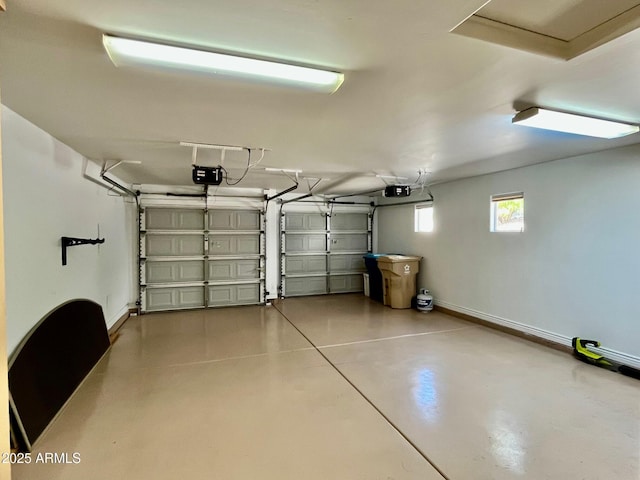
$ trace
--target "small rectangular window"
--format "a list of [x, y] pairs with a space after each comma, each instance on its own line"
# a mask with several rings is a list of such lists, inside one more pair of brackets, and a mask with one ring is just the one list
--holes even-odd
[[515, 193], [496, 195], [491, 195], [490, 210], [490, 232], [524, 232], [524, 193], [519, 193]]
[[433, 232], [434, 227], [433, 218], [433, 204], [419, 204], [415, 206], [415, 232]]

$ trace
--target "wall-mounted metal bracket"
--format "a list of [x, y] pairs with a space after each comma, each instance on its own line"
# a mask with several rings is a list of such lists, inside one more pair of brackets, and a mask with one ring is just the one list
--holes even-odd
[[61, 237], [62, 257], [62, 264], [63, 266], [67, 265], [67, 260], [66, 251], [67, 247], [79, 245], [92, 244], [101, 244], [105, 242], [104, 238], [89, 239], [85, 239], [69, 237]]

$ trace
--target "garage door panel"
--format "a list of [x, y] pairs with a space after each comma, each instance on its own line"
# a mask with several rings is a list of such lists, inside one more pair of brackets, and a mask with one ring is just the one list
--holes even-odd
[[331, 293], [359, 292], [363, 290], [363, 277], [361, 273], [357, 275], [343, 275], [331, 276], [329, 280], [330, 290]]
[[204, 223], [203, 210], [193, 209], [176, 209], [148, 208], [146, 211], [145, 225], [146, 229], [169, 230], [204, 230]]
[[291, 235], [287, 235], [285, 239], [286, 251], [289, 252], [305, 252], [305, 239], [303, 236], [295, 235], [296, 236]]
[[253, 284], [249, 285], [237, 285], [237, 298], [238, 302], [243, 304], [252, 303], [257, 303], [259, 300], [259, 288], [258, 284]]
[[221, 286], [209, 287], [209, 305], [213, 306], [216, 305], [227, 305], [233, 303], [234, 297], [233, 293], [234, 287], [230, 285], [226, 286]]
[[346, 276], [341, 276], [337, 277], [333, 276], [335, 277], [330, 277], [329, 281], [330, 289], [331, 292], [336, 292], [345, 291], [347, 287], [347, 280]]
[[196, 281], [204, 277], [204, 263], [200, 261], [193, 261], [195, 262], [180, 264], [178, 265], [179, 275], [180, 281]]
[[287, 214], [285, 218], [285, 231], [299, 231], [304, 229], [304, 216], [301, 214]]
[[259, 235], [210, 235], [209, 240], [209, 251], [211, 255], [215, 255], [258, 254], [260, 250]]
[[327, 249], [327, 240], [325, 234], [319, 234], [299, 235], [286, 235], [285, 244], [286, 242], [286, 251], [295, 253], [300, 252], [325, 252]]
[[311, 295], [324, 294], [328, 293], [327, 288], [327, 280], [325, 276], [319, 276], [317, 277], [302, 277], [286, 278], [286, 296], [296, 296]]
[[174, 292], [170, 289], [152, 289], [146, 291], [146, 304], [147, 310], [151, 310], [166, 309], [172, 308], [174, 304]]
[[231, 230], [235, 228], [234, 215], [234, 211], [224, 210], [213, 210], [208, 212], [209, 220], [208, 218], [209, 226], [209, 230]]
[[224, 262], [211, 262], [209, 269], [209, 279], [214, 281], [223, 280], [227, 280], [233, 278], [233, 267], [230, 261]]
[[316, 251], [327, 251], [327, 239], [325, 235], [310, 235], [304, 238], [308, 238], [308, 243], [306, 246], [306, 250], [311, 252]]
[[344, 271], [348, 270], [348, 260], [346, 255], [331, 255], [329, 262], [331, 271]]
[[201, 281], [204, 277], [204, 262], [196, 260], [194, 261], [148, 261], [146, 265], [146, 283], [169, 283], [188, 282]]
[[239, 230], [261, 230], [260, 220], [260, 216], [259, 212], [255, 211], [238, 211], [236, 215], [236, 225]]
[[225, 255], [231, 254], [235, 252], [233, 238], [229, 236], [209, 236], [209, 253], [212, 255]]
[[331, 239], [331, 251], [359, 251], [366, 252], [368, 248], [368, 235], [364, 233], [362, 234], [332, 234]]
[[236, 254], [259, 254], [259, 236], [239, 236], [236, 241], [237, 243], [237, 247]]
[[250, 259], [248, 260], [220, 260], [210, 261], [209, 266], [209, 281], [215, 281], [256, 279], [260, 278], [259, 259]]
[[364, 213], [338, 213], [331, 216], [330, 222], [331, 230], [334, 231], [368, 231], [368, 214]]
[[322, 214], [306, 214], [305, 217], [305, 228], [308, 230], [326, 230], [326, 215]]
[[290, 256], [285, 258], [285, 270], [286, 274], [322, 273], [327, 271], [327, 259], [325, 255], [311, 256]]
[[259, 284], [248, 284], [244, 285], [232, 285], [210, 286], [209, 289], [208, 306], [242, 305], [240, 304], [255, 304], [260, 302], [260, 295]]
[[260, 230], [260, 212], [253, 210], [210, 210], [208, 214], [209, 230]]
[[318, 213], [287, 213], [285, 217], [285, 231], [321, 231], [326, 230], [326, 215]]
[[253, 260], [240, 260], [236, 262], [236, 278], [241, 279], [260, 278], [261, 274], [259, 260], [255, 259]]
[[329, 261], [330, 265], [330, 269], [332, 272], [341, 271], [350, 271], [363, 272], [366, 270], [364, 260], [361, 254], [352, 255], [348, 255], [331, 255]]
[[201, 287], [193, 287], [187, 288], [178, 289], [178, 304], [185, 306], [190, 306], [199, 307], [204, 305], [204, 289]]
[[157, 283], [162, 282], [168, 283], [174, 281], [175, 272], [171, 265], [167, 263], [162, 262], [158, 263], [147, 262], [145, 273], [146, 281], [153, 283]]
[[188, 308], [196, 308], [204, 306], [204, 287], [174, 287], [152, 288], [147, 288], [146, 293], [146, 311], [166, 310]]
[[198, 256], [204, 254], [204, 235], [171, 235], [151, 234], [146, 236], [146, 256]]
[[308, 212], [285, 212], [282, 224], [284, 232], [281, 245], [283, 282], [282, 288], [285, 296], [313, 295], [336, 292], [354, 292], [363, 290], [362, 272], [366, 271], [362, 255], [370, 250], [370, 224], [369, 213], [361, 211], [351, 211], [343, 209], [328, 217], [324, 214]]
[[262, 214], [259, 210], [235, 209], [205, 210], [201, 209], [152, 207], [141, 212], [141, 227], [143, 260], [141, 264], [141, 281], [143, 292], [143, 311], [156, 311], [228, 305], [256, 304], [261, 302], [264, 288], [261, 267], [263, 263], [261, 253], [263, 249]]
[[285, 268], [284, 270], [286, 274], [304, 273], [306, 264], [305, 265], [304, 257], [286, 257], [285, 260]]

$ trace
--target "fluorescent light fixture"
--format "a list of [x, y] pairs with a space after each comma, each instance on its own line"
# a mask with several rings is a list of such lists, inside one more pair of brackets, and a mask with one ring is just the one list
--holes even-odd
[[201, 143], [185, 142], [181, 141], [179, 146], [193, 147], [207, 149], [223, 150], [236, 151], [243, 151], [246, 147], [224, 145], [210, 144]]
[[273, 168], [269, 167], [265, 167], [264, 170], [268, 172], [288, 173], [302, 173], [302, 170], [291, 169]]
[[569, 133], [611, 139], [633, 134], [639, 131], [639, 126], [567, 113], [548, 110], [537, 107], [532, 107], [516, 114], [512, 119], [512, 123], [522, 125], [538, 128]]
[[337, 90], [344, 80], [344, 75], [337, 72], [231, 55], [182, 47], [166, 45], [103, 34], [103, 44], [114, 66], [138, 66], [142, 65], [197, 72], [216, 75], [227, 75], [246, 78], [258, 79], [299, 86], [317, 91], [331, 93]]
[[378, 174], [377, 173], [376, 178], [385, 179], [404, 180], [408, 180], [408, 177], [397, 176], [391, 175], [382, 175]]

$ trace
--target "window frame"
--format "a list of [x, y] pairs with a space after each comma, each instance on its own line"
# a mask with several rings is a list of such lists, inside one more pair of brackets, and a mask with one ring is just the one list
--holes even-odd
[[[434, 209], [433, 202], [426, 202], [422, 203], [419, 203], [414, 206], [414, 233], [433, 233], [435, 228], [434, 223], [434, 219], [433, 215], [434, 213]], [[420, 229], [421, 224], [419, 216], [420, 214], [419, 212], [422, 210], [426, 211], [428, 208], [431, 212], [430, 219], [430, 225], [428, 224], [426, 225], [431, 227], [428, 229]], [[424, 218], [423, 222], [427, 220]]]
[[[524, 233], [525, 229], [525, 207], [524, 203], [525, 199], [525, 195], [523, 191], [515, 192], [490, 195], [490, 233]], [[496, 218], [497, 206], [499, 203], [508, 200], [522, 200], [522, 227], [518, 230], [498, 229]]]

